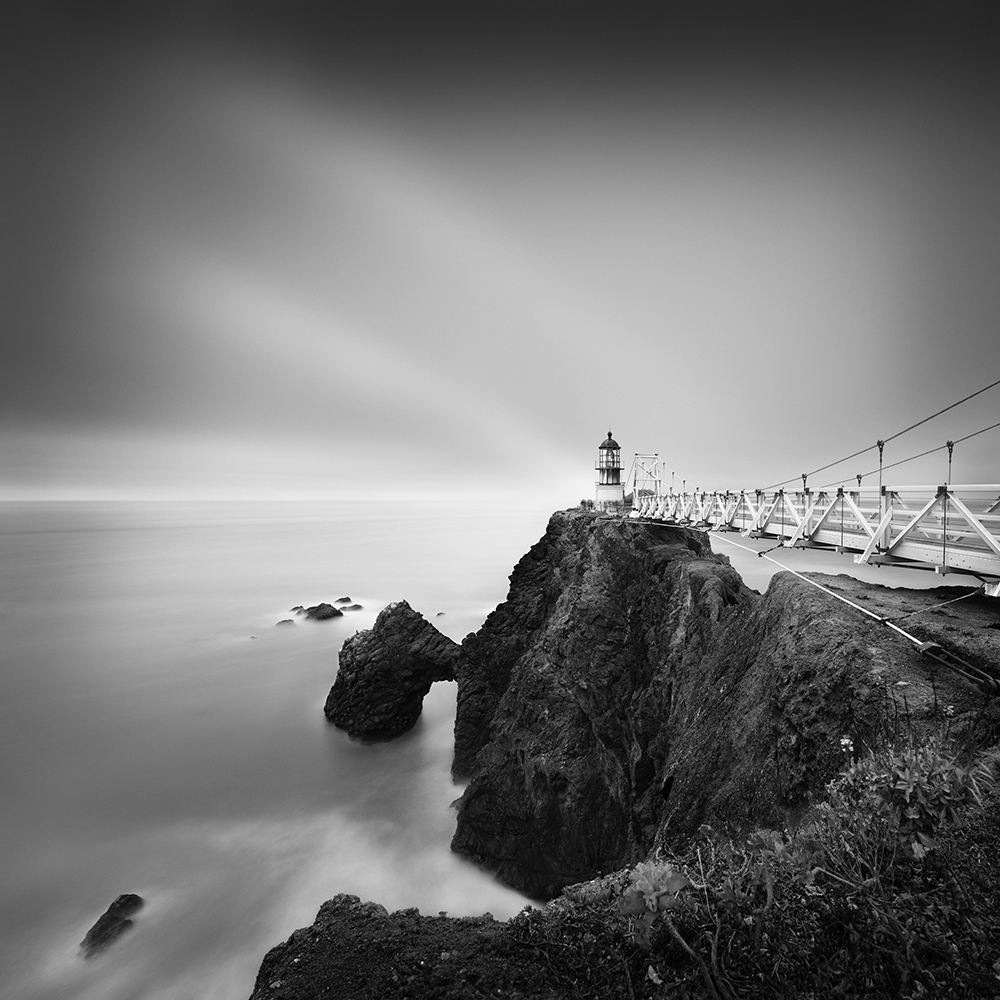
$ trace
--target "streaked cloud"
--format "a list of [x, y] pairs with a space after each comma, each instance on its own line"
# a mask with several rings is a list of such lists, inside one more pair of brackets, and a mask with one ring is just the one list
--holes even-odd
[[[421, 63], [419, 44], [395, 38], [367, 64], [330, 35], [337, 61], [290, 16], [270, 40], [237, 31], [222, 41], [210, 18], [190, 35], [154, 26], [132, 39], [95, 28], [72, 66], [103, 65], [95, 77], [56, 74], [33, 100], [53, 129], [30, 203], [42, 204], [50, 193], [67, 209], [59, 235], [49, 222], [26, 235], [0, 413], [7, 495], [37, 489], [212, 492], [221, 488], [336, 494], [356, 487], [376, 467], [408, 489], [437, 478], [443, 489], [545, 480], [574, 499], [589, 492], [594, 445], [610, 424], [626, 451], [659, 451], [689, 482], [706, 487], [755, 486], [846, 453], [977, 387], [990, 362], [1000, 295], [987, 279], [1000, 252], [1000, 204], [990, 179], [1000, 159], [989, 95], [996, 87], [954, 58], [966, 41], [951, 38], [932, 73], [896, 53], [837, 64], [825, 46], [792, 36], [767, 41], [776, 64], [752, 66], [737, 31], [724, 32], [724, 60], [705, 26], [684, 29], [703, 58], [656, 59], [655, 43], [631, 38], [636, 64], [584, 58], [603, 51], [601, 35], [576, 32], [547, 68], [545, 50], [504, 38], [472, 64], [442, 42]], [[927, 430], [945, 439], [976, 429], [981, 412], [970, 409], [960, 420]], [[988, 465], [988, 441], [968, 445], [970, 477]], [[815, 46], [813, 65], [790, 68], [794, 42]], [[503, 61], [520, 52], [524, 68]]]

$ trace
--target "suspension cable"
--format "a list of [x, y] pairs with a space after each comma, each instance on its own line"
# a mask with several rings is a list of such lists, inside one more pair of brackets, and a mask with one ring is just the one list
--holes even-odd
[[987, 431], [1000, 427], [1000, 421], [994, 424], [960, 438], [952, 440], [952, 444], [956, 444], [969, 439]]
[[[879, 446], [881, 454], [881, 446], [893, 440], [969, 400], [982, 393], [1000, 384], [1000, 378], [992, 383], [975, 392], [970, 394], [963, 398], [898, 432], [881, 440], [878, 444], [874, 444], [836, 461], [827, 464], [805, 474], [806, 476], [813, 475], [849, 460], [865, 453]], [[798, 476], [782, 482], [773, 484], [764, 488], [766, 490], [778, 488], [798, 480], [802, 476]], [[845, 477], [844, 482], [849, 477]], [[975, 436], [970, 434], [968, 437]], [[968, 438], [958, 439], [965, 440]], [[985, 428], [985, 430], [993, 428]]]
[[920, 609], [898, 617], [895, 621], [901, 621], [905, 619], [944, 607], [983, 593], [985, 587], [981, 586], [959, 597]]
[[[883, 470], [892, 468], [948, 448], [952, 450], [955, 445], [1000, 426], [1000, 421], [989, 426], [931, 449], [925, 451], [882, 467]], [[821, 489], [847, 482], [850, 478], [857, 478], [857, 476], [849, 476], [842, 479], [816, 488]], [[862, 477], [874, 474], [878, 470], [874, 469], [860, 475]]]
[[881, 623], [892, 628], [917, 646], [921, 645], [922, 641], [895, 625], [887, 619], [824, 586], [816, 581], [810, 579], [801, 573], [786, 566], [764, 552], [736, 542], [719, 533], [712, 536], [767, 560], [773, 563], [781, 569], [788, 572]]
[[[797, 571], [786, 566], [770, 556], [731, 540], [721, 533], [713, 533], [712, 537], [722, 539], [730, 544], [768, 560], [780, 568], [891, 629], [914, 644], [919, 652], [974, 684], [988, 697], [1000, 696], [1000, 678], [990, 672], [968, 662], [958, 655], [943, 648], [934, 641], [922, 641], [900, 627], [888, 618], [881, 616]], [[981, 592], [979, 587], [972, 594]]]
[[[941, 445], [936, 447], [887, 465], [880, 467], [884, 471], [939, 451], [945, 449], [948, 445]], [[840, 480], [826, 484], [816, 489], [823, 489], [846, 482], [851, 479], [856, 478], [860, 479], [879, 471], [879, 469], [874, 469], [859, 475], [850, 476]]]
[[884, 439], [886, 443], [919, 426], [978, 395], [999, 384], [1000, 384], [1000, 378], [998, 380], [983, 388], [944, 408], [897, 433], [888, 438]]

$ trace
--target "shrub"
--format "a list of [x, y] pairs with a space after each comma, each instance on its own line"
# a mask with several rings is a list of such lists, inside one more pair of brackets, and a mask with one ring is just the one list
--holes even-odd
[[963, 812], [971, 806], [982, 808], [982, 789], [993, 785], [992, 769], [987, 761], [966, 769], [959, 765], [935, 739], [921, 746], [910, 746], [901, 752], [876, 755], [872, 784], [882, 806], [887, 809], [896, 827], [899, 843], [916, 857], [921, 858], [935, 847], [934, 834], [940, 828], [950, 824], [960, 824], [963, 820]]
[[[935, 854], [941, 830], [962, 823], [967, 813], [983, 806], [983, 794], [993, 786], [992, 761], [962, 767], [944, 741], [880, 751], [852, 764], [827, 787], [825, 799], [814, 806], [794, 832], [761, 830], [740, 845], [706, 838], [692, 857], [636, 866], [619, 901], [619, 911], [628, 918], [633, 941], [658, 961], [683, 975], [675, 945], [696, 964], [708, 996], [724, 1000], [728, 995], [789, 996], [821, 989], [825, 995], [898, 995], [906, 989], [960, 997], [977, 961], [985, 962], [990, 947], [982, 913], [971, 905], [948, 860]], [[665, 982], [671, 971], [652, 968]]]

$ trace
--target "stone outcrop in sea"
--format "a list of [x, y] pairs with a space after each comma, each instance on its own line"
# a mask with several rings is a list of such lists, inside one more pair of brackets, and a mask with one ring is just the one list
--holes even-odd
[[360, 631], [345, 641], [340, 653], [340, 667], [324, 708], [327, 718], [352, 737], [370, 740], [391, 739], [411, 729], [420, 716], [424, 696], [435, 681], [454, 680], [460, 647], [437, 630], [404, 600], [386, 607], [378, 616], [372, 629]]
[[126, 893], [118, 896], [89, 930], [80, 944], [84, 958], [91, 958], [103, 951], [134, 925], [134, 921], [130, 918], [144, 905], [144, 900], [136, 894]]

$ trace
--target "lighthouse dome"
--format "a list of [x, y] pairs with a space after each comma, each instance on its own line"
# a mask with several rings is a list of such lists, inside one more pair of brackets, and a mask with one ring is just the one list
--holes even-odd
[[607, 437], [599, 446], [599, 450], [604, 449], [615, 449], [620, 450], [620, 446], [612, 437], [611, 431], [609, 430]]

